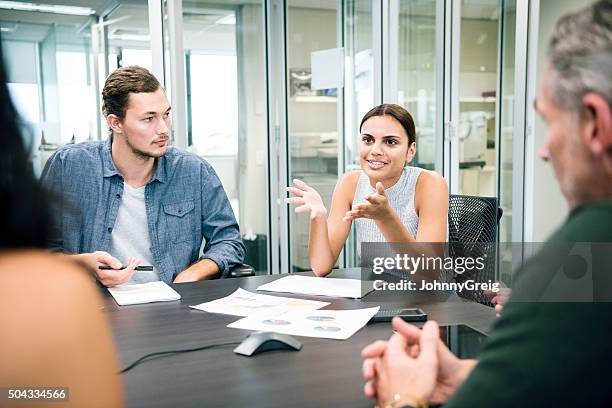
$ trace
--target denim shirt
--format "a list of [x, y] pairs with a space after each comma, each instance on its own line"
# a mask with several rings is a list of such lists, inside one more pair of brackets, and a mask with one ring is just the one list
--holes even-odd
[[[243, 261], [245, 250], [235, 218], [228, 199], [220, 181], [213, 168], [202, 157], [170, 147], [164, 156], [157, 158], [154, 173], [145, 188], [145, 203], [152, 256], [161, 279], [168, 284], [182, 271], [199, 259], [212, 259], [219, 267], [222, 277], [226, 277], [230, 269]], [[52, 249], [71, 253], [110, 252], [112, 231], [115, 224], [123, 192], [124, 179], [115, 166], [111, 156], [111, 140], [100, 142], [88, 142], [62, 147], [49, 158], [42, 173], [42, 183], [52, 194], [55, 219], [52, 228], [53, 233], [49, 245]], [[203, 255], [199, 257], [203, 238], [205, 242]]]

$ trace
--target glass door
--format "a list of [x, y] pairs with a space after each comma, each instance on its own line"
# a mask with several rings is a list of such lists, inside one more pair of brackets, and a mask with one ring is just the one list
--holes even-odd
[[[523, 175], [522, 168], [514, 168], [522, 162], [523, 143], [515, 138], [515, 133], [520, 133], [520, 127], [516, 127], [516, 88], [517, 68], [525, 70], [525, 66], [517, 67], [515, 59], [517, 55], [524, 55], [521, 59], [524, 63], [526, 50], [520, 50], [517, 41], [517, 0], [463, 0], [452, 10], [460, 15], [459, 28], [454, 28], [451, 35], [460, 37], [454, 41], [458, 45], [459, 63], [456, 67], [456, 96], [452, 102], [458, 105], [454, 122], [456, 148], [451, 163], [451, 175], [455, 174], [459, 177], [451, 177], [451, 192], [457, 194], [496, 197], [503, 213], [499, 226], [499, 241], [508, 242], [513, 241], [513, 197], [517, 197], [515, 189]], [[524, 14], [520, 17], [526, 29], [528, 15]]]
[[516, 165], [514, 160], [515, 156], [514, 148], [515, 120], [514, 110], [515, 106], [515, 48], [517, 31], [516, 26], [516, 16], [517, 8], [516, 0], [504, 0], [503, 5], [503, 11], [501, 15], [501, 32], [500, 39], [501, 43], [500, 80], [500, 106], [498, 106], [499, 118], [499, 133], [497, 155], [499, 164], [498, 173], [498, 190], [499, 206], [504, 210], [499, 226], [499, 242], [513, 242], [513, 235], [513, 183]]
[[436, 47], [437, 41], [436, 16], [437, 4], [436, 0], [400, 0], [399, 6], [398, 43], [399, 65], [397, 99], [397, 103], [407, 109], [412, 115], [415, 120], [417, 148], [415, 157], [410, 165], [441, 172], [441, 164], [436, 165], [439, 154], [436, 135], [440, 130], [438, 126], [437, 92], [438, 70], [439, 53]]
[[187, 149], [205, 158], [218, 174], [239, 224], [246, 250], [245, 263], [253, 267], [257, 274], [268, 274], [268, 239], [269, 235], [267, 187], [268, 183], [268, 139], [266, 121], [264, 10], [264, 1], [245, 1], [223, 2], [182, 2], [180, 23], [185, 66], [185, 124]]
[[[358, 0], [346, 2], [344, 24], [347, 58], [345, 100], [345, 137], [346, 171], [359, 169], [358, 152], [358, 127], [363, 115], [380, 101], [382, 95], [386, 103], [396, 103], [407, 109], [412, 115], [416, 123], [417, 153], [411, 165], [442, 172], [442, 118], [443, 80], [442, 71], [443, 49], [441, 45], [443, 30], [442, 22], [444, 9], [440, 0], [392, 0], [378, 3]], [[359, 266], [352, 234], [346, 247], [346, 266]]]
[[457, 132], [459, 147], [459, 162], [454, 164], [459, 166], [458, 194], [496, 197], [496, 176], [497, 158], [496, 151], [499, 147], [497, 140], [497, 124], [499, 120], [495, 104], [500, 103], [499, 69], [500, 43], [499, 39], [500, 29], [500, 0], [461, 0], [460, 55], [458, 91], [459, 99], [459, 114]]
[[[344, 172], [360, 169], [358, 151], [359, 125], [363, 116], [375, 105], [374, 78], [374, 30], [381, 28], [374, 23], [373, 1], [365, 0], [349, 0], [344, 2], [344, 35], [346, 52], [344, 114], [344, 155], [345, 159]], [[353, 229], [344, 248], [342, 260], [346, 267], [355, 267], [360, 265], [357, 256], [356, 243]]]
[[344, 35], [346, 47], [346, 57], [347, 65], [345, 69], [345, 104], [344, 108], [345, 122], [345, 150], [346, 164], [345, 171], [359, 169], [358, 147], [359, 125], [363, 116], [375, 105], [374, 90], [374, 78], [373, 35], [374, 26], [373, 21], [373, 3], [368, 0], [350, 0], [345, 2], [344, 9]]
[[[325, 61], [325, 73], [342, 77], [343, 50], [337, 50], [338, 57], [334, 57], [334, 50], [342, 46], [341, 38], [338, 34], [339, 4], [336, 0], [325, 0], [314, 3], [297, 0], [287, 0], [286, 5], [286, 58], [287, 63], [286, 84], [288, 172], [288, 180], [300, 179], [318, 191], [329, 209], [334, 188], [339, 177], [339, 141], [342, 134], [341, 107], [343, 82], [330, 83], [326, 88], [317, 87], [318, 65], [312, 62], [321, 56], [320, 52], [328, 52], [322, 57]], [[308, 258], [309, 218], [307, 214], [296, 214], [291, 207], [289, 213], [290, 260], [289, 265], [290, 271], [311, 270]]]
[[501, 244], [496, 279], [509, 283], [508, 277], [514, 263], [520, 261], [521, 254], [513, 252], [512, 246], [502, 244], [523, 240], [522, 226], [523, 220], [524, 140], [526, 128], [524, 120], [525, 104], [525, 82], [527, 54], [526, 40], [528, 23], [527, 2], [520, 0], [463, 0], [451, 10], [460, 16], [453, 21], [459, 21], [458, 27], [453, 27], [452, 34], [459, 37], [453, 43], [458, 46], [459, 64], [454, 67], [457, 81], [454, 85], [455, 92], [454, 105], [454, 136], [450, 140], [456, 142], [451, 161], [451, 192], [457, 194], [491, 197], [496, 197], [503, 214], [498, 225], [498, 240]]
[[30, 140], [33, 169], [39, 175], [46, 162], [60, 145], [98, 139], [106, 136], [106, 128], [99, 125], [99, 91], [96, 87], [93, 73], [94, 59], [92, 32], [97, 30], [95, 16], [96, 11], [88, 1], [72, 1], [70, 9], [51, 5], [25, 4], [23, 9], [15, 2], [0, 5], [0, 24], [2, 45], [7, 73], [8, 89]]

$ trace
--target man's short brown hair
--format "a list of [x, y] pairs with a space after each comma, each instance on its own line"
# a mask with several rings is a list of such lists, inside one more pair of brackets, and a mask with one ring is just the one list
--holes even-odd
[[159, 82], [147, 69], [137, 66], [130, 66], [120, 68], [111, 73], [106, 80], [102, 93], [103, 104], [102, 111], [105, 117], [111, 114], [115, 115], [122, 119], [124, 118], [128, 106], [129, 96], [130, 93], [151, 93], [157, 91], [161, 86]]

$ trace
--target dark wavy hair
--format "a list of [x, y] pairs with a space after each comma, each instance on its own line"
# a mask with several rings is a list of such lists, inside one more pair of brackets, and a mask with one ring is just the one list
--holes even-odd
[[13, 104], [8, 91], [7, 79], [2, 50], [2, 46], [0, 41], [0, 171], [0, 249], [35, 248], [43, 248], [49, 232], [48, 225], [50, 220], [47, 196], [34, 174], [28, 151], [22, 135], [19, 116]]
[[374, 116], [390, 116], [394, 118], [399, 122], [406, 132], [409, 140], [410, 145], [416, 141], [415, 123], [410, 113], [400, 105], [394, 104], [381, 104], [373, 108], [365, 114], [360, 124], [359, 129], [360, 132], [365, 121]]

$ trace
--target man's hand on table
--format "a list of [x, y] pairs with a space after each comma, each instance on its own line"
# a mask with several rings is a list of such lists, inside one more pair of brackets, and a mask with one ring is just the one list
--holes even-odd
[[[123, 267], [120, 261], [106, 252], [102, 251], [97, 251], [92, 253], [87, 253], [75, 255], [70, 255], [70, 257], [84, 265], [89, 269], [100, 283], [107, 287], [112, 287], [123, 284], [129, 281], [135, 271], [135, 269], [142, 261], [136, 258], [128, 258], [125, 269], [119, 269]], [[115, 270], [100, 270], [99, 266], [109, 266]]]
[[192, 282], [201, 280], [205, 279], [209, 279], [213, 277], [219, 273], [219, 268], [217, 264], [213, 261], [209, 259], [202, 259], [189, 267], [177, 275], [172, 283], [179, 283]]

